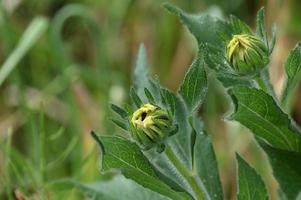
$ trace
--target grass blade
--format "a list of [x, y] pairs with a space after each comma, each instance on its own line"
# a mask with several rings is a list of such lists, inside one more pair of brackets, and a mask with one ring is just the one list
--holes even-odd
[[35, 17], [28, 27], [24, 32], [17, 46], [3, 64], [0, 70], [0, 87], [2, 84], [8, 76], [17, 65], [20, 61], [33, 45], [37, 42], [40, 37], [46, 30], [48, 26], [48, 21], [46, 18], [42, 17]]

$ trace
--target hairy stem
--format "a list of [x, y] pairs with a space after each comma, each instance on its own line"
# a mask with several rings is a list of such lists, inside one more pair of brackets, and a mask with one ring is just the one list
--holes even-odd
[[165, 154], [169, 160], [182, 175], [185, 179], [191, 188], [194, 193], [195, 198], [198, 200], [204, 200], [206, 199], [204, 193], [197, 183], [195, 176], [183, 166], [170, 146], [167, 145], [165, 149]]
[[290, 114], [292, 112], [292, 108], [291, 104], [292, 105], [294, 101], [294, 99], [292, 99], [293, 94], [296, 92], [296, 89], [291, 87], [286, 87], [283, 92], [282, 95], [281, 104], [284, 110]]
[[276, 96], [274, 89], [271, 83], [270, 82], [269, 74], [267, 69], [264, 69], [256, 78], [255, 76], [255, 80], [259, 87], [260, 88], [266, 92], [267, 93], [274, 97], [274, 99], [277, 99]]

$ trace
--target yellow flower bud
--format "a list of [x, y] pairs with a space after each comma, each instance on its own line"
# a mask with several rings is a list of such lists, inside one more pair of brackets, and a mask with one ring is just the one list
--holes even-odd
[[149, 149], [154, 146], [158, 144], [162, 144], [163, 140], [169, 136], [171, 132], [172, 127], [172, 123], [170, 118], [167, 112], [159, 107], [151, 104], [147, 103], [134, 112], [131, 118], [130, 123], [130, 131], [134, 140], [142, 147], [145, 149]]
[[234, 35], [231, 41], [228, 43], [226, 51], [228, 61], [236, 72], [241, 75], [254, 75], [259, 73], [269, 62], [268, 51], [263, 41], [255, 36], [246, 34], [242, 34], [240, 35]]

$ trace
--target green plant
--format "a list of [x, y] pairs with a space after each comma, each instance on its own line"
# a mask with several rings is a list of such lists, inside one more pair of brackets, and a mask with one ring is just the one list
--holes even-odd
[[[275, 29], [273, 29], [272, 40], [268, 39], [264, 23], [265, 17], [263, 8], [258, 11], [255, 32], [247, 25], [232, 15], [229, 22], [220, 20], [207, 15], [194, 16], [186, 13], [180, 9], [169, 4], [164, 4], [165, 9], [178, 16], [183, 23], [197, 39], [199, 46], [199, 52], [194, 61], [189, 68], [181, 85], [175, 94], [160, 85], [158, 81], [151, 78], [148, 74], [145, 49], [141, 46], [138, 55], [134, 75], [134, 85], [130, 93], [132, 104], [124, 109], [115, 105], [110, 106], [120, 117], [113, 120], [117, 125], [132, 134], [124, 136], [99, 136], [93, 132], [93, 136], [101, 148], [102, 168], [103, 173], [113, 169], [120, 171], [122, 175], [144, 187], [144, 191], [136, 189], [137, 195], [147, 195], [143, 198], [162, 199], [224, 199], [214, 150], [202, 120], [198, 115], [198, 111], [208, 91], [207, 76], [208, 71], [212, 72], [223, 85], [233, 102], [233, 112], [225, 119], [237, 121], [253, 132], [254, 138], [267, 155], [273, 170], [273, 173], [279, 184], [279, 198], [284, 199], [296, 199], [301, 193], [301, 132], [299, 126], [294, 122], [289, 113], [292, 94], [301, 75], [301, 51], [299, 43], [288, 57], [284, 65], [287, 75], [287, 82], [282, 97], [277, 97], [269, 80], [268, 67], [269, 57], [273, 50], [275, 42]], [[254, 169], [242, 158], [242, 157], [237, 154], [238, 177], [237, 182], [237, 199], [270, 199], [264, 182]], [[149, 105], [151, 112], [159, 108], [160, 114], [151, 114], [149, 119], [153, 120], [150, 127], [148, 123], [142, 124], [144, 128], [133, 127], [133, 121], [139, 111], [139, 119], [143, 122], [149, 111], [141, 114], [141, 110], [145, 109], [144, 103]], [[83, 190], [95, 197], [118, 199], [118, 194], [111, 194], [98, 189], [81, 186]], [[177, 127], [176, 133], [170, 135], [167, 131], [172, 131], [171, 124]], [[133, 199], [130, 194], [121, 199]], [[122, 183], [115, 183], [114, 187], [121, 187]], [[154, 148], [160, 144], [160, 150]]]

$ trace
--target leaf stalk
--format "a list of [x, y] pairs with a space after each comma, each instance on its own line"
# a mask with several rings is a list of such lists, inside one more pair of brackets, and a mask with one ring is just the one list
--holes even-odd
[[205, 195], [203, 191], [199, 186], [197, 183], [196, 177], [189, 171], [184, 167], [180, 161], [177, 156], [169, 145], [167, 145], [165, 149], [165, 154], [169, 160], [174, 166], [182, 175], [185, 179], [191, 188], [193, 192], [196, 199], [199, 200], [206, 200]]

